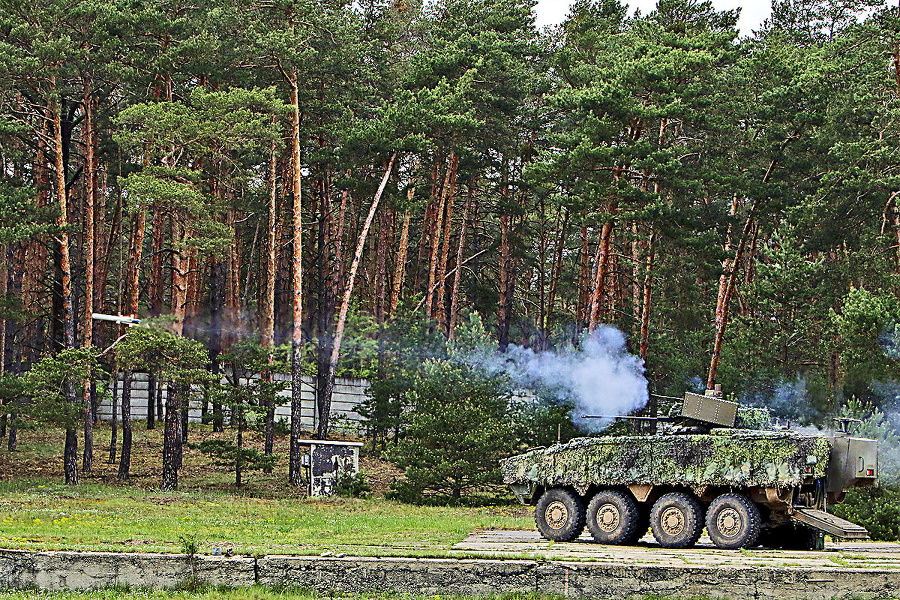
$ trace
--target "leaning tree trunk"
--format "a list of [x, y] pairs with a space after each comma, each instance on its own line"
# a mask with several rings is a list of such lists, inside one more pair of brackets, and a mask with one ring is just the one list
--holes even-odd
[[[715, 319], [716, 323], [716, 330], [706, 389], [713, 389], [721, 356], [721, 351], [728, 322], [728, 314], [730, 302], [733, 295], [741, 261], [751, 232], [753, 228], [757, 212], [761, 201], [759, 196], [752, 203], [728, 275], [724, 290], [720, 287], [720, 296], [717, 302]], [[768, 183], [778, 164], [778, 158], [772, 160], [762, 180], [763, 184]], [[779, 157], [791, 141], [799, 136], [800, 132], [798, 131], [789, 136], [781, 145], [778, 153]]]
[[326, 439], [328, 435], [331, 405], [331, 398], [333, 393], [336, 370], [345, 326], [356, 275], [366, 242], [367, 235], [377, 210], [381, 198], [389, 180], [397, 155], [396, 151], [392, 156], [387, 166], [379, 187], [374, 198], [365, 222], [360, 232], [355, 254], [348, 276], [334, 338], [331, 359], [327, 376], [327, 383], [322, 397], [318, 398], [319, 418], [317, 433], [319, 439]]

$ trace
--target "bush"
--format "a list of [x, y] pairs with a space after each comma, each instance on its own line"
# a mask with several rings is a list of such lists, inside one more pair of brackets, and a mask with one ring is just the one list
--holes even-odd
[[487, 376], [469, 366], [445, 360], [433, 360], [426, 363], [422, 373], [416, 376], [410, 396], [414, 408], [404, 437], [387, 454], [406, 474], [406, 480], [394, 485], [392, 497], [410, 502], [459, 502], [465, 494], [500, 484], [499, 460], [509, 454], [515, 445], [515, 435], [508, 415], [509, 395], [499, 379]]
[[832, 506], [830, 511], [837, 516], [865, 527], [873, 540], [886, 541], [895, 541], [900, 540], [900, 491], [892, 489], [869, 487], [867, 488], [855, 488], [848, 491], [844, 502]]
[[361, 471], [354, 474], [341, 470], [337, 475], [334, 486], [334, 491], [336, 495], [346, 498], [368, 498], [372, 490], [365, 476]]

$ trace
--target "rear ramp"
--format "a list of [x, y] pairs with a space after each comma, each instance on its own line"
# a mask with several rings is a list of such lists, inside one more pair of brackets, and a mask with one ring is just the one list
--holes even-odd
[[834, 537], [851, 540], [860, 540], [869, 539], [867, 530], [863, 527], [820, 510], [809, 508], [796, 507], [791, 517], [794, 521], [816, 530], [826, 533]]

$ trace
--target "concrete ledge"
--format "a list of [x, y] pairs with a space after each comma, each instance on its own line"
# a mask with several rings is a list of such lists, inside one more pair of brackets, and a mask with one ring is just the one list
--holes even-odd
[[259, 583], [266, 586], [291, 585], [312, 588], [324, 592], [395, 592], [415, 594], [455, 594], [478, 595], [520, 591], [532, 591], [536, 589], [535, 569], [538, 564], [536, 561], [390, 558], [333, 558], [274, 556], [267, 556], [257, 559]]
[[151, 587], [173, 587], [194, 577], [210, 584], [238, 587], [249, 586], [256, 583], [255, 559], [244, 557], [196, 557], [193, 561], [186, 555], [166, 554], [78, 552], [33, 552], [0, 550], [0, 589], [19, 589], [32, 587], [47, 590], [78, 589], [91, 589], [114, 586]]
[[395, 592], [421, 595], [444, 594], [477, 595], [513, 592], [539, 592], [573, 598], [619, 599], [654, 595], [674, 598], [705, 597], [715, 599], [752, 597], [756, 600], [816, 600], [862, 598], [882, 599], [895, 598], [900, 585], [900, 570], [837, 568], [705, 566], [653, 566], [525, 560], [265, 556], [261, 557], [218, 557], [157, 554], [77, 552], [35, 552], [0, 550], [0, 589], [36, 588], [45, 590], [90, 589], [121, 585], [136, 587], [173, 587], [194, 577], [209, 584], [240, 587], [258, 584], [269, 586], [297, 586], [327, 592]]

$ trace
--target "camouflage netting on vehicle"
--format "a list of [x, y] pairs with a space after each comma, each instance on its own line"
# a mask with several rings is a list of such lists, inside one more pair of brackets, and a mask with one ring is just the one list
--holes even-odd
[[741, 429], [762, 430], [768, 429], [771, 423], [771, 416], [767, 408], [745, 407], [738, 407], [735, 424], [735, 428]]
[[[681, 435], [631, 436], [596, 438], [581, 438], [546, 449], [538, 449], [501, 461], [504, 483], [546, 487], [571, 486], [584, 493], [590, 485], [615, 485], [648, 484], [785, 487], [799, 485], [805, 477], [824, 477], [827, 468], [830, 446], [826, 437], [787, 431], [761, 431], [721, 429], [708, 434]], [[812, 473], [803, 473], [808, 466], [812, 468]]]

